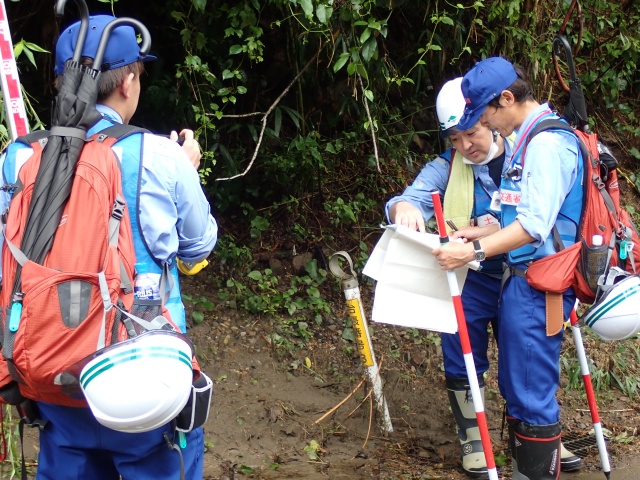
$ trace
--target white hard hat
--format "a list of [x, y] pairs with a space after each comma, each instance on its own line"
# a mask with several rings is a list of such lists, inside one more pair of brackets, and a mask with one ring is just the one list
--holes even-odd
[[604, 340], [622, 340], [640, 332], [640, 275], [628, 275], [608, 290], [587, 312], [583, 317], [585, 324], [589, 327]]
[[462, 77], [458, 77], [444, 84], [437, 96], [436, 105], [436, 111], [441, 131], [445, 132], [451, 128], [456, 127], [464, 111], [466, 103], [461, 89]]
[[185, 405], [190, 395], [192, 382], [192, 347], [188, 340], [181, 333], [159, 330], [144, 333], [131, 339], [106, 348], [92, 359], [82, 370], [80, 377], [80, 385], [91, 410], [98, 422], [111, 429], [124, 432], [145, 432], [164, 425], [175, 418]]

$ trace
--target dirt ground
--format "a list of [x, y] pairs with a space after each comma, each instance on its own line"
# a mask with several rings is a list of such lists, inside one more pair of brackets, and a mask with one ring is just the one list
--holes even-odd
[[[187, 280], [183, 292], [210, 297], [217, 305], [200, 323], [191, 327], [190, 333], [203, 369], [216, 383], [210, 415], [205, 427], [204, 480], [277, 479], [315, 480], [356, 480], [361, 479], [392, 480], [461, 479], [468, 478], [458, 469], [460, 449], [444, 386], [441, 351], [437, 334], [374, 324], [372, 342], [384, 384], [384, 392], [394, 431], [384, 437], [373, 414], [364, 372], [352, 343], [343, 337], [347, 312], [339, 292], [333, 297], [332, 313], [314, 333], [304, 349], [283, 349], [274, 344], [273, 334], [280, 331], [278, 322], [220, 306], [210, 286]], [[613, 469], [612, 480], [636, 480], [640, 461], [640, 443], [637, 438], [640, 421], [640, 398], [631, 399], [614, 388], [597, 399], [603, 427], [612, 433], [608, 446]], [[583, 389], [561, 389], [559, 393], [566, 445], [585, 459], [585, 468], [578, 474], [562, 474], [561, 480], [588, 480], [603, 479], [597, 449], [589, 434], [592, 424]], [[496, 372], [493, 366], [487, 377], [485, 408], [500, 478], [511, 478], [510, 460], [502, 430], [503, 403], [497, 389]], [[25, 449], [31, 474], [35, 469], [37, 438], [32, 429], [26, 429]], [[585, 337], [587, 352], [597, 364], [607, 363], [606, 349], [596, 347]], [[571, 351], [573, 341], [569, 332], [565, 338], [564, 348]], [[371, 298], [373, 292], [362, 286], [362, 299]], [[497, 353], [494, 341], [490, 347], [494, 366]], [[570, 383], [563, 373], [562, 385]]]
[[[205, 426], [205, 480], [262, 479], [467, 479], [458, 468], [460, 451], [444, 385], [441, 352], [436, 334], [373, 324], [372, 344], [381, 367], [385, 395], [394, 430], [389, 436], [383, 436], [372, 411], [366, 384], [358, 387], [365, 374], [348, 341], [342, 338], [346, 314], [338, 297], [334, 306], [335, 317], [326, 321], [304, 349], [281, 352], [270, 339], [276, 324], [265, 318], [253, 318], [234, 310], [218, 308], [189, 333], [196, 343], [203, 368], [216, 382], [210, 418]], [[598, 400], [601, 420], [613, 439], [608, 445], [613, 469], [622, 473], [613, 479], [635, 479], [639, 446], [636, 436], [640, 418], [640, 401], [613, 390]], [[584, 389], [559, 390], [566, 445], [585, 458], [585, 467], [581, 474], [564, 474], [562, 478], [590, 479], [601, 468], [597, 448], [589, 435], [592, 425]], [[496, 373], [492, 366], [487, 379], [486, 411], [496, 460], [501, 478], [511, 478], [509, 454], [506, 449], [506, 428], [502, 437], [503, 402], [497, 390]], [[197, 294], [206, 294], [205, 287], [192, 285]], [[571, 334], [566, 334], [565, 347], [572, 348]], [[494, 360], [497, 353], [494, 343], [491, 347]], [[363, 289], [363, 298], [372, 293]]]

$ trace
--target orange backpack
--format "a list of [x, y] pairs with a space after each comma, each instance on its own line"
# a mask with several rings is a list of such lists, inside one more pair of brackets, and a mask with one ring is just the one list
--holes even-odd
[[[135, 255], [129, 214], [123, 194], [120, 164], [111, 146], [126, 135], [142, 131], [133, 127], [120, 128], [118, 137], [101, 132], [86, 142], [78, 160], [70, 194], [55, 232], [50, 250], [41, 265], [29, 260], [20, 249], [28, 216], [32, 214], [33, 192], [38, 177], [43, 145], [46, 141], [42, 134], [21, 139], [33, 147], [33, 154], [20, 170], [6, 219], [5, 240], [2, 252], [3, 287], [1, 297], [2, 356], [0, 360], [0, 392], [10, 392], [0, 400], [9, 403], [19, 403], [21, 397], [60, 405], [87, 407], [72, 366], [102, 348], [140, 333], [140, 328], [127, 313], [148, 321], [156, 321], [169, 314], [159, 301], [134, 301], [133, 286]], [[168, 319], [162, 328], [177, 329]], [[194, 358], [194, 370], [199, 370]], [[21, 394], [16, 396], [15, 385]]]
[[[570, 131], [577, 137], [583, 161], [583, 182], [584, 186], [583, 207], [578, 229], [579, 235], [574, 245], [563, 250], [561, 242], [555, 242], [558, 253], [533, 262], [527, 270], [526, 277], [530, 284], [537, 289], [554, 293], [561, 293], [571, 286], [580, 301], [586, 304], [594, 303], [598, 290], [594, 280], [602, 274], [606, 275], [610, 267], [616, 266], [630, 273], [637, 273], [636, 263], [640, 258], [640, 240], [636, 229], [630, 219], [628, 214], [620, 205], [620, 196], [617, 172], [617, 161], [607, 151], [601, 152], [601, 145], [596, 134], [574, 129], [564, 122], [553, 119], [541, 121], [528, 136], [527, 143], [538, 133], [548, 130], [559, 130]], [[592, 271], [594, 249], [591, 244], [594, 235], [603, 236], [603, 249], [606, 253], [599, 272]]]

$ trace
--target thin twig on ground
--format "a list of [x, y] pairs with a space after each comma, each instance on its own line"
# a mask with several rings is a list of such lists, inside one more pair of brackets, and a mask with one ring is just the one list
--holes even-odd
[[341, 406], [350, 398], [354, 395], [356, 391], [360, 388], [366, 379], [366, 377], [363, 377], [356, 387], [340, 402], [321, 417], [314, 422], [316, 424], [320, 423], [339, 408]]

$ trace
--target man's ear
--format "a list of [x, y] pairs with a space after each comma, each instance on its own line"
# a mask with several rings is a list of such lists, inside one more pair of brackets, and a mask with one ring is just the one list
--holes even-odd
[[125, 98], [129, 98], [131, 95], [131, 86], [132, 86], [135, 75], [133, 72], [130, 72], [125, 78], [120, 86], [120, 89], [122, 94]]
[[499, 102], [501, 106], [505, 107], [513, 105], [515, 102], [515, 98], [512, 92], [508, 90], [503, 90], [501, 93]]

